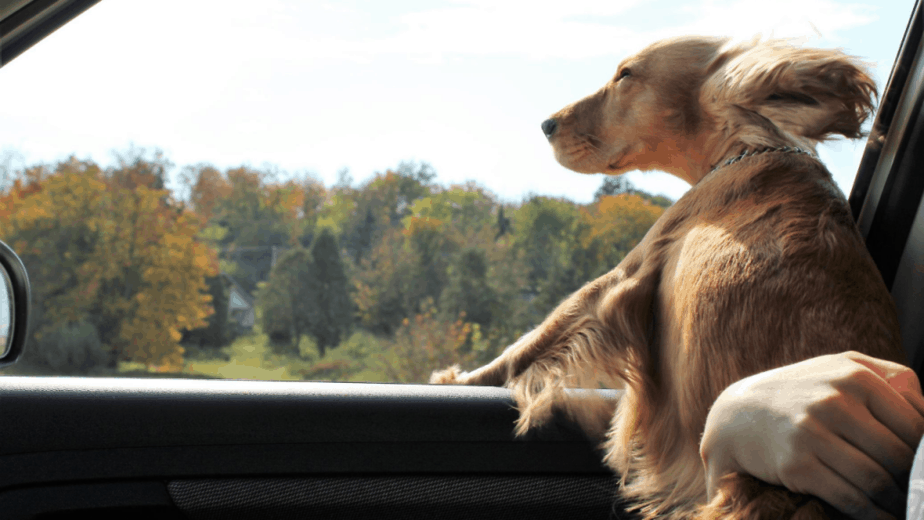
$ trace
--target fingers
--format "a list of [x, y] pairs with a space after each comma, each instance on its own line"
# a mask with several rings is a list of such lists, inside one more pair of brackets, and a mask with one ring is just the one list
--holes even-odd
[[[894, 514], [877, 506], [865, 493], [847, 481], [840, 473], [815, 457], [808, 465], [814, 467], [804, 467], [789, 473], [783, 482], [786, 487], [797, 492], [814, 495], [825, 501], [844, 514], [859, 520], [894, 520], [902, 516], [901, 512], [904, 508], [904, 501], [889, 509], [896, 509]], [[802, 477], [811, 474], [810, 478]]]
[[[818, 420], [831, 426], [831, 441], [825, 446], [845, 444], [851, 448], [844, 456], [856, 458], [861, 455], [865, 464], [874, 464], [884, 476], [887, 472], [895, 482], [906, 482], [915, 450], [901, 436], [900, 431], [905, 430], [906, 434], [915, 428], [908, 419], [918, 414], [906, 401], [896, 394], [889, 399], [888, 405], [881, 405], [881, 410], [875, 411], [855, 401], [838, 400], [832, 405], [817, 408]], [[881, 487], [874, 484], [884, 480], [873, 476], [872, 481], [861, 478], [852, 482], [868, 493], [878, 492]], [[870, 475], [869, 471], [863, 472], [863, 467], [857, 467], [861, 472], [856, 475]], [[823, 459], [831, 466], [835, 461], [833, 457]], [[891, 414], [898, 414], [897, 417], [882, 418]]]
[[878, 360], [874, 363], [855, 360], [873, 371], [873, 373], [859, 374], [849, 384], [862, 386], [856, 389], [863, 400], [862, 402], [876, 420], [890, 430], [904, 442], [913, 455], [924, 433], [924, 399], [920, 394], [920, 388], [917, 378], [909, 368], [886, 361]]
[[[891, 473], [878, 462], [875, 454], [871, 454], [867, 447], [858, 445], [853, 441], [846, 441], [832, 434], [829, 439], [823, 440], [816, 449], [816, 456], [820, 462], [839, 475], [840, 479], [861, 493], [880, 508], [900, 518], [907, 502], [907, 496]], [[894, 444], [903, 444], [893, 434]], [[902, 461], [906, 464], [910, 459], [912, 455]]]

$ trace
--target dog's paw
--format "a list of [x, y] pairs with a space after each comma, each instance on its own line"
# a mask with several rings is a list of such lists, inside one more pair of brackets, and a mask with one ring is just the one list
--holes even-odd
[[434, 371], [431, 376], [429, 382], [431, 384], [454, 384], [459, 385], [466, 384], [467, 377], [467, 372], [462, 371], [459, 365], [454, 365], [444, 370]]

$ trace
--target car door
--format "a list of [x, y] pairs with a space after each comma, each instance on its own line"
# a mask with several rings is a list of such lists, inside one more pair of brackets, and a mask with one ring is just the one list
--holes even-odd
[[[156, 379], [4, 377], [0, 379], [3, 443], [0, 453], [0, 516], [10, 519], [95, 517], [102, 518], [557, 518], [578, 514], [584, 517], [610, 518], [614, 488], [611, 474], [600, 464], [601, 456], [581, 433], [563, 421], [515, 440], [511, 428], [516, 415], [508, 391], [494, 388], [456, 388], [413, 385], [306, 383]], [[5, 1], [0, 4], [0, 63], [9, 63], [50, 33], [97, 2], [93, 1]]]
[[[521, 438], [513, 438], [512, 427], [516, 415], [509, 392], [503, 389], [383, 384], [45, 377], [1, 377], [0, 382], [0, 516], [7, 519], [130, 518], [350, 518], [513, 518], [627, 518], [615, 497], [616, 484], [594, 443], [562, 418]], [[924, 177], [916, 174], [924, 163], [924, 117], [921, 112], [921, 2], [917, 2], [876, 123], [883, 139], [866, 151], [850, 201], [872, 251], [899, 305], [908, 353], [919, 375], [924, 365], [919, 297], [924, 279], [924, 212], [921, 208]], [[8, 0], [0, 4], [0, 64], [17, 57], [43, 37], [96, 2], [76, 0]], [[602, 392], [609, 399], [618, 399], [618, 391]]]

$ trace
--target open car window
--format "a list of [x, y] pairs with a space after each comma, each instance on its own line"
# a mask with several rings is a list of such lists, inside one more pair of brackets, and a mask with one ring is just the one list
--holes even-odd
[[[358, 2], [270, 3], [158, 1], [116, 2], [0, 2], [0, 237], [20, 254], [32, 280], [34, 311], [25, 357], [4, 374], [398, 382], [424, 382], [432, 370], [456, 363], [471, 368], [489, 360], [543, 318], [567, 294], [616, 265], [687, 186], [666, 174], [634, 172], [617, 179], [576, 174], [556, 164], [538, 125], [549, 114], [601, 87], [624, 56], [661, 37], [698, 33], [743, 37], [802, 37], [808, 45], [840, 47], [869, 61], [881, 90], [885, 88], [912, 6], [820, 1], [780, 4], [775, 13], [754, 17], [748, 2], [659, 2], [618, 5], [606, 1], [540, 4], [469, 1], [413, 5]], [[818, 150], [844, 193], [850, 192], [865, 142], [834, 141]], [[39, 28], [60, 28], [40, 41]]]

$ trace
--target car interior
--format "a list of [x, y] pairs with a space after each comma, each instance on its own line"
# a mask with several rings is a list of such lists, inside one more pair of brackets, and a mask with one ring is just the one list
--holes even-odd
[[[0, 376], [0, 514], [3, 518], [59, 520], [91, 516], [96, 519], [329, 518], [475, 519], [482, 518], [630, 518], [615, 496], [616, 478], [603, 464], [596, 446], [563, 417], [523, 437], [514, 438], [512, 425], [518, 414], [506, 389], [385, 384]], [[908, 361], [919, 375], [924, 375], [924, 324], [919, 296], [924, 292], [924, 165], [924, 64], [921, 1], [916, 1], [849, 198], [852, 211], [898, 307]], [[0, 0], [0, 67], [10, 62], [55, 30], [94, 5], [99, 0]], [[22, 274], [10, 273], [17, 312], [16, 327], [24, 329], [19, 312], [26, 312]], [[20, 337], [0, 361], [13, 362], [25, 341]], [[618, 399], [618, 391], [600, 391], [607, 399]]]

